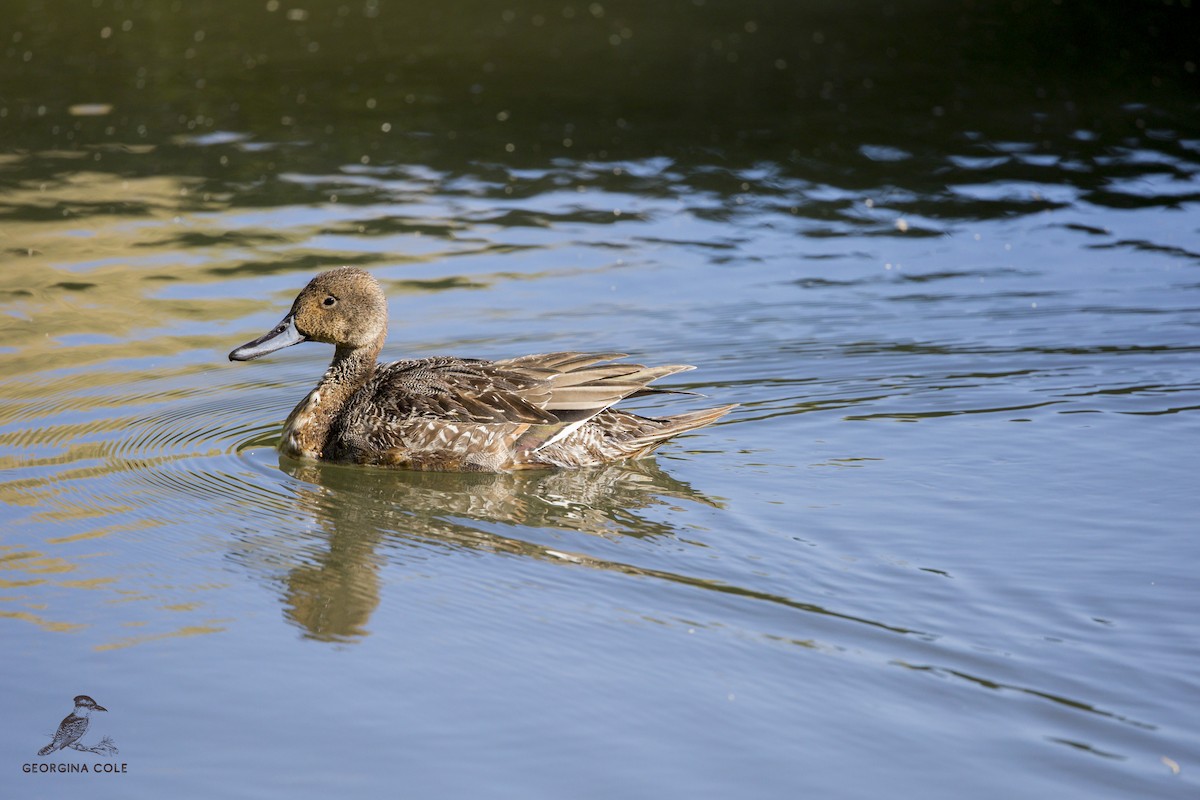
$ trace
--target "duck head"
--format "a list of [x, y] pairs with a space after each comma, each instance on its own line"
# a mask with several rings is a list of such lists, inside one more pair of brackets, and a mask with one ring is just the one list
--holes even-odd
[[365, 271], [351, 267], [342, 267], [316, 275], [297, 296], [288, 314], [268, 333], [233, 350], [228, 356], [233, 362], [250, 360], [305, 341], [323, 342], [352, 350], [381, 346], [386, 335], [387, 321], [387, 305], [385, 293], [377, 280]]

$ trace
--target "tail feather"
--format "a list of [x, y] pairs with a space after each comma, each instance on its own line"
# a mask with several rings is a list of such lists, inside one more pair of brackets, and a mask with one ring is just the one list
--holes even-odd
[[714, 422], [735, 408], [734, 404], [661, 418], [648, 418], [618, 409], [607, 409], [592, 417], [570, 425], [547, 438], [542, 434], [540, 440], [527, 433], [527, 459], [518, 464], [517, 468], [537, 468], [549, 466], [570, 467], [587, 466], [647, 456], [672, 437]]
[[661, 393], [694, 394], [682, 389], [659, 389], [648, 384], [671, 375], [694, 369], [691, 365], [675, 364], [652, 366], [615, 361], [625, 356], [617, 353], [592, 354], [566, 351], [526, 356], [492, 363], [504, 373], [516, 375], [515, 383], [529, 382], [526, 399], [548, 418], [527, 414], [519, 421], [527, 423], [512, 442], [513, 468], [540, 468], [548, 466], [583, 466], [648, 455], [670, 438], [714, 422], [736, 407], [732, 405], [652, 419], [611, 407], [623, 399]]
[[738, 403], [676, 415], [649, 421], [655, 423], [653, 427], [647, 425], [645, 430], [622, 445], [631, 449], [630, 457], [636, 458], [648, 455], [669, 439], [681, 434], [713, 423], [736, 408]]

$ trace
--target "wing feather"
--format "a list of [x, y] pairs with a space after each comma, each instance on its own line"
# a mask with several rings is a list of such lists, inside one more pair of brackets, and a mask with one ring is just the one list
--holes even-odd
[[591, 417], [627, 397], [658, 391], [647, 384], [666, 376], [691, 369], [687, 364], [650, 367], [615, 360], [626, 356], [617, 352], [592, 354], [572, 351], [532, 355], [496, 361], [441, 357], [395, 362], [379, 369], [368, 387], [372, 394], [370, 406], [383, 412], [385, 428], [405, 420], [434, 419], [444, 423], [513, 424], [532, 426], [529, 443], [555, 441]]

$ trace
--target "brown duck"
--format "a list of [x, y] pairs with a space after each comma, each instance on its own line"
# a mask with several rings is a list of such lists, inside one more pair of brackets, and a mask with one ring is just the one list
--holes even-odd
[[648, 386], [653, 380], [694, 368], [686, 365], [650, 367], [614, 361], [624, 354], [560, 352], [493, 361], [452, 357], [403, 360], [380, 366], [376, 360], [387, 335], [387, 297], [376, 279], [361, 269], [344, 267], [319, 274], [298, 294], [289, 313], [269, 333], [230, 352], [231, 361], [250, 360], [307, 340], [335, 345], [333, 361], [315, 388], [298, 404], [286, 421], [279, 447], [285, 455], [331, 461], [442, 471], [498, 471], [586, 466], [645, 456], [675, 435], [707, 425], [732, 410], [733, 405], [659, 418], [647, 418], [610, 407], [624, 398], [662, 391]]

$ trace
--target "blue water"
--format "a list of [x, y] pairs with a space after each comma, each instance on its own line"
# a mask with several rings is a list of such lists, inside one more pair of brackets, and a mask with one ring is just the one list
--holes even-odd
[[[1133, 44], [1125, 83], [1081, 84], [1067, 102], [1022, 106], [1003, 77], [972, 70], [962, 96], [996, 99], [927, 119], [923, 60], [911, 52], [875, 83], [915, 81], [887, 117], [816, 87], [795, 112], [770, 107], [774, 83], [738, 95], [714, 64], [794, 75], [770, 12], [801, 28], [796, 41], [838, 44], [822, 75], [853, 68], [855, 17], [758, 5], [729, 29], [717, 9], [688, 19], [716, 61], [697, 61], [707, 101], [739, 112], [695, 128], [708, 112], [644, 49], [662, 21], [619, 7], [479, 12], [465, 31], [419, 46], [420, 32], [379, 6], [253, 9], [222, 30], [205, 4], [174, 17], [144, 9], [48, 27], [30, 16], [7, 54], [0, 224], [5, 283], [0, 289], [0, 673], [0, 796], [321, 798], [386, 793], [429, 798], [687, 797], [1184, 798], [1198, 791], [1197, 499], [1200, 495], [1200, 141], [1193, 95]], [[275, 452], [282, 420], [326, 368], [330, 348], [310, 343], [249, 364], [229, 364], [226, 352], [272, 327], [313, 273], [341, 263], [367, 268], [388, 290], [392, 325], [384, 359], [440, 354], [499, 357], [557, 350], [623, 351], [642, 362], [697, 364], [672, 384], [703, 395], [639, 400], [649, 414], [739, 402], [723, 422], [675, 440], [646, 463], [511, 476], [418, 474], [289, 461]], [[78, 41], [83, 65], [114, 48], [134, 65], [106, 93], [103, 69], [88, 71], [88, 95], [60, 101], [45, 47]], [[98, 700], [84, 745], [109, 738], [120, 751], [37, 754], [80, 693]], [[617, 36], [617, 61], [569, 47], [583, 66], [543, 50], [591, 33]], [[177, 118], [187, 90], [246, 97]], [[588, 67], [640, 71], [650, 85], [587, 83]], [[177, 40], [181, 48], [139, 78], [136, 57]], [[528, 68], [548, 81], [544, 110], [524, 96]], [[86, 775], [25, 772], [49, 764], [90, 766]], [[350, 33], [376, 18], [379, 37], [368, 47]], [[601, 91], [590, 113], [574, 91], [579, 82]], [[991, 43], [984, 13], [962, 29]], [[492, 70], [459, 59], [480, 45]], [[761, 32], [772, 46], [733, 48]]]

